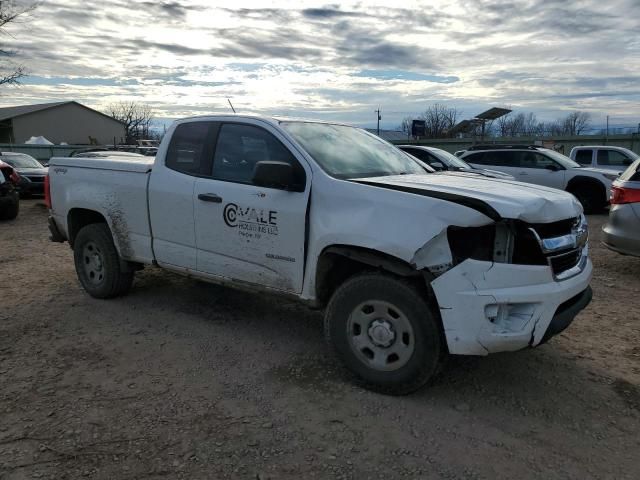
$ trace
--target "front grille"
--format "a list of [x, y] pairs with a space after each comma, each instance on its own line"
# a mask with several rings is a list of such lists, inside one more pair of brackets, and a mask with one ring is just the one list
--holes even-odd
[[551, 223], [541, 224], [529, 224], [529, 227], [534, 229], [542, 239], [557, 237], [569, 234], [571, 233], [573, 228], [579, 220], [577, 217]]
[[513, 263], [530, 264], [546, 264], [550, 266], [555, 277], [560, 279], [567, 278], [568, 274], [562, 275], [566, 272], [581, 264], [583, 257], [583, 248], [586, 244], [587, 237], [586, 226], [582, 218], [572, 218], [564, 220], [545, 224], [535, 224], [517, 223], [514, 247]]
[[570, 251], [559, 255], [549, 256], [549, 262], [553, 272], [556, 276], [576, 266], [579, 262], [581, 258], [582, 254], [581, 249], [574, 249]]

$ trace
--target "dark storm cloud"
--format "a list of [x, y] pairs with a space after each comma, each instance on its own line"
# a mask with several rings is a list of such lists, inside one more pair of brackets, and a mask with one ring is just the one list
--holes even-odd
[[213, 55], [223, 57], [235, 57], [245, 59], [276, 59], [313, 61], [322, 57], [322, 49], [315, 46], [304, 33], [292, 28], [264, 29], [255, 28], [248, 31], [241, 29], [221, 29], [215, 31], [215, 37], [222, 39], [221, 46], [210, 51]]
[[311, 8], [303, 9], [301, 12], [303, 16], [314, 19], [331, 19], [339, 17], [350, 17], [365, 16], [366, 14], [360, 12], [348, 11], [343, 11], [336, 7], [330, 8]]
[[189, 11], [200, 10], [196, 7], [174, 1], [162, 2], [145, 1], [140, 3], [155, 12], [177, 19], [183, 19]]
[[120, 47], [132, 52], [141, 52], [150, 49], [155, 49], [179, 55], [202, 55], [210, 53], [208, 49], [204, 49], [189, 47], [173, 43], [157, 42], [149, 41], [142, 39], [132, 39]]

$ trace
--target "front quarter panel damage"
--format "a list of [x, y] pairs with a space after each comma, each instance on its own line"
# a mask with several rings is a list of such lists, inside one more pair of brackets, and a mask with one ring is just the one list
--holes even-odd
[[538, 345], [542, 339], [559, 305], [586, 289], [590, 280], [592, 267], [590, 262], [581, 274], [569, 280], [556, 283], [548, 266], [506, 264], [468, 259], [435, 279], [431, 284], [439, 305], [449, 352], [453, 354], [480, 355], [502, 351], [512, 351]]

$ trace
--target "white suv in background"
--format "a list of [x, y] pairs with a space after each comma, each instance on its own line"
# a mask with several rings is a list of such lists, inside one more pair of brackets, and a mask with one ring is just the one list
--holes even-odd
[[582, 203], [585, 213], [592, 213], [602, 210], [608, 203], [612, 182], [618, 177], [618, 173], [610, 170], [583, 167], [566, 156], [552, 150], [540, 147], [527, 145], [477, 145], [469, 148], [461, 157], [466, 162], [477, 168], [489, 168], [505, 172], [513, 176], [516, 180], [564, 190], [572, 194]]

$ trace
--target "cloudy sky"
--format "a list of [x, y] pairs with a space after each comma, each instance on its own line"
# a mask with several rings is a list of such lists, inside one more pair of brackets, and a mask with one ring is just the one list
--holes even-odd
[[331, 4], [301, 0], [295, 2], [175, 0], [170, 1], [80, 0], [43, 0], [29, 22], [14, 26], [0, 40], [2, 47], [16, 50], [30, 74], [21, 87], [0, 89], [0, 106], [74, 99], [98, 109], [116, 100], [137, 100], [152, 104], [158, 117], [170, 118], [228, 110], [229, 97], [238, 111], [342, 120], [362, 125], [375, 124], [375, 109], [381, 107], [384, 128], [394, 128], [403, 118], [422, 111], [435, 101], [456, 107], [469, 117], [493, 106], [510, 106], [518, 110], [536, 112], [540, 119], [553, 119], [575, 109], [590, 111], [597, 125], [609, 114], [614, 124], [634, 124], [640, 121], [640, 0], [558, 0], [366, 1]]

